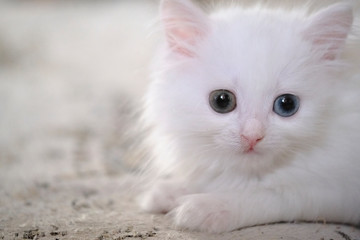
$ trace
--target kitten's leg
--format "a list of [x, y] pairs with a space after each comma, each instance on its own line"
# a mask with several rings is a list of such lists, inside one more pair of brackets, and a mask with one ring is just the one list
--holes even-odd
[[228, 231], [238, 228], [237, 219], [237, 213], [234, 213], [235, 204], [233, 199], [216, 194], [211, 194], [204, 193], [200, 194], [194, 194], [185, 196], [179, 199], [178, 204], [179, 202], [179, 206], [167, 214], [173, 219], [175, 226], [181, 229], [197, 230], [216, 233]]
[[156, 182], [153, 186], [140, 197], [139, 202], [142, 209], [148, 212], [157, 213], [166, 213], [168, 212], [177, 206], [177, 200], [178, 198], [187, 194], [190, 192], [190, 189], [184, 187], [184, 185], [180, 181], [168, 180], [162, 180]]
[[229, 231], [248, 226], [285, 221], [304, 220], [311, 221], [322, 220], [351, 223], [355, 223], [360, 221], [360, 206], [359, 201], [360, 195], [359, 190], [355, 191], [342, 191], [345, 189], [324, 189], [312, 187], [298, 191], [291, 189], [284, 189], [280, 192], [274, 189], [258, 188], [254, 190], [248, 190], [241, 193], [235, 193], [217, 194], [209, 193], [188, 195], [182, 198], [178, 207], [169, 213], [177, 227], [193, 230], [197, 230], [216, 233]]

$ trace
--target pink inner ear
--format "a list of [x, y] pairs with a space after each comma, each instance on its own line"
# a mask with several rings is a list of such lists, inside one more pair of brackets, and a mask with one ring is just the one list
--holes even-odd
[[173, 51], [189, 57], [195, 57], [194, 48], [199, 41], [204, 37], [207, 30], [207, 18], [203, 12], [189, 1], [187, 0], [164, 0], [162, 6], [162, 16], [166, 35], [168, 44], [171, 50]]
[[324, 46], [326, 47], [326, 51], [325, 51], [323, 56], [322, 59], [327, 60], [332, 60], [336, 59], [339, 52], [339, 51], [343, 45], [347, 36], [347, 34], [342, 34], [334, 32], [333, 33], [325, 34], [320, 37], [313, 39], [313, 43], [315, 47], [320, 47]]
[[192, 46], [196, 46], [196, 40], [197, 40], [196, 36], [201, 36], [202, 34], [201, 33], [196, 31], [195, 29], [191, 31], [189, 31], [189, 29], [179, 27], [171, 30], [166, 33], [168, 43], [170, 48], [174, 51], [182, 54], [189, 57], [193, 57], [196, 55], [191, 50]]
[[[327, 33], [324, 32], [323, 34], [319, 35], [315, 38], [313, 40], [314, 47], [325, 48], [324, 50], [327, 50], [324, 52], [323, 59], [326, 60], [333, 60], [337, 58], [337, 56], [341, 50], [346, 40], [348, 33], [345, 33], [341, 31], [337, 31], [333, 30], [333, 31], [329, 29]], [[324, 26], [324, 28], [328, 27], [329, 26]]]
[[319, 50], [323, 51], [323, 55], [322, 59], [327, 60], [334, 60], [342, 49], [342, 48], [351, 29], [352, 24], [353, 20], [353, 15], [351, 7], [345, 4], [336, 4], [320, 12], [314, 16], [310, 18], [310, 25], [305, 31], [305, 38], [309, 39], [313, 44], [315, 50]]

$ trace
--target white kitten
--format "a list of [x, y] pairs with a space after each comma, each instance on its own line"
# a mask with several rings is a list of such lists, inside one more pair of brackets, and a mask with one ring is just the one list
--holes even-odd
[[322, 220], [355, 224], [360, 222], [360, 93], [359, 79], [345, 74], [345, 68], [351, 65], [341, 57], [353, 24], [352, 8], [349, 4], [338, 3], [309, 16], [303, 11], [290, 11], [257, 7], [242, 9], [234, 7], [222, 10], [208, 16], [187, 0], [163, 0], [161, 10], [166, 39], [164, 47], [159, 53], [155, 64], [154, 79], [147, 96], [146, 121], [152, 126], [155, 158], [152, 163], [152, 170], [156, 170], [158, 179], [141, 200], [141, 205], [146, 211], [168, 213], [178, 228], [215, 232], [229, 231], [242, 227], [280, 221], [307, 220]]

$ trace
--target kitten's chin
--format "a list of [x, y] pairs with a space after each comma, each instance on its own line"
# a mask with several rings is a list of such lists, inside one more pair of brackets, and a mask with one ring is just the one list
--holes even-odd
[[236, 169], [245, 175], [250, 176], [263, 176], [277, 168], [279, 165], [277, 162], [277, 158], [271, 153], [266, 151], [266, 150], [259, 147], [255, 147], [253, 148], [243, 148], [237, 149], [234, 153], [232, 158], [233, 164], [230, 164]]
[[274, 158], [265, 155], [260, 153], [253, 152], [251, 153], [246, 153], [241, 155], [241, 159], [238, 160], [240, 160], [236, 165], [237, 167], [234, 166], [234, 169], [238, 169], [236, 171], [244, 176], [250, 177], [263, 177], [269, 173], [274, 171], [278, 166], [278, 165], [274, 159]]
[[292, 158], [291, 153], [281, 152], [275, 152], [272, 150], [256, 146], [255, 148], [251, 149], [238, 149], [237, 151], [233, 152], [233, 156], [230, 160], [233, 170], [245, 176], [250, 177], [255, 177], [260, 178], [265, 176], [270, 173], [288, 164], [290, 159]]
[[269, 156], [267, 156], [262, 152], [256, 149], [245, 149], [247, 150], [243, 150], [239, 151], [238, 155], [244, 160], [259, 161], [270, 161]]
[[285, 153], [278, 151], [282, 148], [268, 148], [267, 146], [260, 143], [254, 146], [250, 147], [245, 144], [225, 144], [221, 145], [221, 149], [217, 148], [216, 151], [211, 150], [211, 154], [208, 155], [206, 159], [215, 159], [217, 164], [227, 171], [230, 171], [250, 178], [253, 177], [262, 177], [275, 170], [282, 167], [288, 161], [283, 161], [290, 157]]

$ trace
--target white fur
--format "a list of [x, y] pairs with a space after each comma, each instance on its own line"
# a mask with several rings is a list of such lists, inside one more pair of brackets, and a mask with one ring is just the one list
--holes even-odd
[[[181, 228], [215, 232], [229, 231], [242, 227], [280, 221], [307, 220], [323, 220], [356, 224], [360, 222], [360, 151], [358, 145], [360, 141], [360, 74], [346, 72], [351, 63], [341, 56], [350, 45], [346, 40], [351, 30], [353, 17], [351, 5], [343, 3], [334, 5], [308, 16], [304, 10], [267, 9], [260, 6], [244, 9], [234, 7], [218, 11], [207, 17], [196, 7], [186, 0], [163, 0], [162, 14], [166, 36], [164, 47], [159, 53], [154, 64], [154, 79], [148, 92], [145, 119], [153, 129], [154, 157], [151, 168], [161, 180], [146, 193], [141, 204], [144, 209], [151, 212], [168, 212], [177, 227]], [[236, 95], [237, 105], [235, 110], [226, 114], [219, 114], [212, 110], [209, 104], [209, 93], [217, 89], [228, 89]], [[280, 117], [273, 112], [274, 99], [285, 92], [297, 95], [301, 102], [300, 109], [294, 116], [287, 118]], [[255, 134], [265, 137], [255, 146], [254, 152], [246, 153], [241, 135], [249, 132]], [[172, 16], [170, 25], [168, 16]], [[354, 37], [352, 41], [360, 41]], [[196, 26], [203, 30], [197, 31]]]

